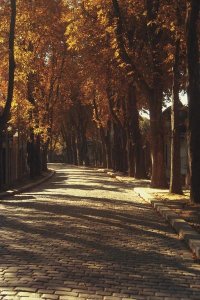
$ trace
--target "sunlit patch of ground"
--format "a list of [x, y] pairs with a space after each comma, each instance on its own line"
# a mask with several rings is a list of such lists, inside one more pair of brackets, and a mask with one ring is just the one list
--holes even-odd
[[169, 201], [174, 200], [172, 201], [183, 200], [185, 202], [189, 202], [189, 191], [187, 190], [185, 190], [183, 194], [184, 195], [180, 195], [167, 192], [169, 191], [163, 192], [163, 191], [161, 192], [153, 193], [155, 197], [160, 199], [163, 200]]

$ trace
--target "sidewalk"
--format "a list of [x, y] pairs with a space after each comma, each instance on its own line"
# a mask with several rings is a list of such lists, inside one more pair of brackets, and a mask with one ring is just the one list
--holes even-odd
[[189, 202], [189, 191], [184, 191], [184, 195], [170, 194], [168, 190], [160, 189], [153, 189], [149, 187], [150, 183], [150, 180], [138, 180], [124, 175], [118, 172], [114, 172], [110, 170], [103, 169], [104, 172], [120, 181], [124, 182], [125, 184], [132, 185], [135, 192], [146, 201], [150, 203], [153, 207], [173, 228], [178, 234], [180, 239], [184, 240], [184, 241], [188, 246], [196, 257], [196, 258], [200, 259], [200, 205], [194, 205]]
[[49, 179], [55, 174], [55, 171], [52, 169], [48, 169], [48, 171], [47, 172], [43, 172], [42, 175], [35, 179], [25, 179], [16, 184], [11, 188], [5, 191], [0, 192], [0, 200], [6, 197], [21, 193], [37, 186]]

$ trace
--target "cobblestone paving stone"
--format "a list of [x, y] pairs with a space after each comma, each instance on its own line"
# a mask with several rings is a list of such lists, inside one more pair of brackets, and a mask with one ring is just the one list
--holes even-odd
[[57, 174], [48, 182], [36, 188], [31, 192], [25, 193], [0, 202], [0, 300], [39, 299], [71, 300], [75, 299], [124, 300], [130, 299], [143, 300], [173, 300], [200, 299], [200, 266], [186, 247], [173, 231], [152, 208], [134, 193], [131, 188], [100, 172], [87, 168], [77, 168], [60, 164], [57, 168]]

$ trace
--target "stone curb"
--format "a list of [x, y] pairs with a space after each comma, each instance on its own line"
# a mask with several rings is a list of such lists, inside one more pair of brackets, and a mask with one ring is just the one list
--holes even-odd
[[178, 234], [181, 239], [186, 243], [191, 250], [196, 256], [198, 258], [200, 258], [200, 234], [195, 231], [186, 221], [180, 218], [178, 214], [172, 211], [169, 207], [164, 205], [156, 199], [151, 195], [144, 191], [143, 192], [141, 188], [134, 188], [134, 191], [142, 198], [146, 201], [150, 203], [154, 208], [154, 209], [162, 215], [166, 221], [168, 221], [172, 227]]
[[[161, 214], [164, 218], [172, 227], [178, 234], [178, 235], [188, 246], [198, 259], [200, 258], [200, 234], [195, 231], [186, 221], [180, 218], [178, 214], [172, 211], [169, 207], [164, 205], [156, 199], [149, 193], [145, 191], [140, 188], [134, 188], [134, 191], [142, 198], [147, 202], [151, 204], [155, 210]], [[103, 171], [107, 173], [107, 174], [114, 178], [115, 178], [119, 181], [124, 182], [124, 181], [123, 177], [119, 176], [119, 174], [105, 170]]]
[[2, 198], [12, 196], [16, 194], [18, 194], [26, 191], [39, 185], [48, 180], [52, 177], [54, 176], [55, 172], [53, 169], [48, 169], [51, 173], [46, 176], [43, 178], [39, 180], [25, 185], [19, 188], [13, 189], [0, 193], [0, 198], [2, 201]]

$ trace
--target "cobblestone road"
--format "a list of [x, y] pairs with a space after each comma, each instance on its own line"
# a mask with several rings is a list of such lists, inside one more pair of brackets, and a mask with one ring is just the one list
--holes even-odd
[[149, 300], [200, 299], [200, 265], [193, 259], [192, 255], [167, 224], [144, 202], [129, 188], [104, 174], [90, 169], [70, 167], [60, 165], [56, 175], [51, 180], [28, 193], [19, 195], [0, 202], [0, 299], [56, 299], [60, 300], [87, 299], [119, 300], [126, 299]]

